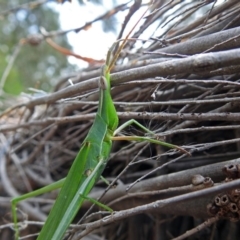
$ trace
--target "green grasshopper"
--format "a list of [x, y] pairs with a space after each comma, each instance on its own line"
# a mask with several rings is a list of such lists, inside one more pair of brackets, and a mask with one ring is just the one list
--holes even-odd
[[[175, 145], [153, 139], [149, 137], [139, 136], [115, 136], [124, 128], [133, 123], [154, 137], [154, 133], [133, 119], [128, 121], [118, 128], [119, 119], [111, 96], [111, 87], [110, 72], [121, 50], [125, 44], [131, 32], [130, 31], [111, 62], [111, 52], [118, 41], [113, 44], [108, 53], [105, 64], [102, 68], [101, 75], [99, 79], [99, 87], [100, 95], [97, 113], [94, 122], [81, 146], [80, 150], [76, 157], [66, 178], [40, 189], [12, 199], [12, 211], [15, 234], [15, 239], [19, 239], [19, 231], [17, 221], [17, 214], [16, 210], [17, 203], [25, 199], [59, 188], [62, 188], [37, 239], [40, 240], [59, 240], [63, 238], [66, 231], [76, 215], [87, 196], [98, 181], [107, 163], [111, 149], [113, 140], [145, 141], [162, 145], [171, 148], [175, 148], [183, 152], [188, 154], [188, 152], [181, 148]], [[110, 211], [111, 209], [100, 203], [99, 204]], [[133, 28], [137, 25], [140, 19]]]

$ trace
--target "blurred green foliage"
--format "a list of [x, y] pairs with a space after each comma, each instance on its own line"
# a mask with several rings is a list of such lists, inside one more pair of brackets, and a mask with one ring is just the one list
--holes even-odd
[[[59, 77], [64, 73], [72, 71], [75, 67], [70, 65], [67, 60], [67, 57], [59, 53], [43, 41], [40, 45], [36, 46], [24, 45], [21, 49], [19, 54], [17, 57], [5, 82], [4, 91], [15, 95], [20, 93], [22, 91], [26, 91], [30, 87], [40, 89], [49, 92], [53, 87]], [[39, 32], [39, 27], [43, 27], [48, 31], [58, 30], [60, 29], [58, 17], [58, 13], [53, 10], [54, 4], [58, 4], [57, 2], [48, 3], [44, 4], [32, 9], [20, 9], [4, 15], [4, 11], [18, 6], [27, 1], [15, 1], [1, 0], [0, 3], [0, 70], [0, 79], [7, 66], [9, 60], [20, 40], [28, 36]], [[54, 39], [58, 44], [69, 49], [72, 47], [68, 44], [66, 36], [62, 36]]]
[[[41, 27], [45, 28], [48, 32], [60, 30], [59, 15], [54, 9], [55, 5], [60, 4], [58, 1], [47, 1], [42, 4], [36, 5], [36, 3], [41, 1], [9, 0], [0, 0], [0, 81], [16, 48], [21, 40], [28, 37], [30, 35], [38, 34], [40, 26]], [[67, 73], [70, 73], [78, 68], [68, 63], [67, 57], [58, 52], [51, 47], [43, 40], [40, 45], [34, 46], [27, 44], [23, 45], [12, 66], [5, 80], [3, 88], [4, 92], [8, 94], [18, 95], [22, 92], [28, 92], [28, 88], [33, 88], [42, 90], [46, 92], [50, 92], [58, 81], [60, 77]], [[115, 16], [102, 20], [103, 31], [115, 31], [114, 24], [116, 21]], [[53, 39], [59, 45], [68, 49], [72, 49], [68, 43], [66, 35], [62, 35]], [[103, 0], [94, 0], [93, 3], [103, 5]], [[117, 0], [112, 0], [110, 5], [113, 6], [117, 4]], [[83, 4], [83, 1], [78, 0], [79, 4]], [[25, 4], [25, 7], [18, 7], [22, 4]]]

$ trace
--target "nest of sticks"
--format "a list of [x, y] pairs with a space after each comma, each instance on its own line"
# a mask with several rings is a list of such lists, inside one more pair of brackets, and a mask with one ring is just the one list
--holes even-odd
[[[160, 28], [165, 29], [158, 36], [147, 41], [129, 41], [122, 51], [117, 64], [111, 73], [112, 85], [112, 94], [121, 124], [130, 119], [135, 119], [156, 133], [155, 138], [180, 146], [190, 152], [191, 157], [176, 150], [144, 142], [114, 142], [109, 161], [102, 175], [112, 184], [108, 187], [101, 179], [89, 195], [112, 208], [116, 213], [107, 218], [109, 214], [94, 206], [81, 225], [76, 224], [91, 206], [91, 202], [86, 201], [74, 221], [75, 240], [85, 235], [86, 239], [143, 239], [185, 239], [238, 239], [240, 235], [238, 224], [240, 209], [238, 205], [239, 184], [240, 144], [239, 132], [240, 72], [240, 4], [238, 0], [229, 0], [218, 4], [214, 1], [156, 1], [153, 5], [151, 15], [144, 19], [139, 30], [134, 34], [133, 38], [139, 38], [155, 22], [156, 32]], [[5, 226], [9, 224], [10, 198], [45, 186], [66, 176], [79, 149], [91, 126], [97, 110], [98, 100], [98, 80], [100, 73], [99, 66], [93, 66], [60, 80], [53, 93], [19, 103], [1, 115], [1, 212], [3, 217], [1, 238], [10, 232]], [[57, 190], [37, 197], [19, 205], [19, 221], [23, 223], [22, 235], [38, 233], [57, 195]], [[142, 135], [146, 134], [134, 125], [121, 132], [125, 135]], [[73, 85], [69, 86], [68, 78], [71, 78]], [[236, 205], [227, 208], [228, 202]], [[223, 203], [225, 207], [218, 206]]]

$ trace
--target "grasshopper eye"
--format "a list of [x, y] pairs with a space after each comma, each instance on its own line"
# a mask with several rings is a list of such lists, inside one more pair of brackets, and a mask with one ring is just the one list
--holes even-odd
[[99, 81], [99, 87], [100, 89], [105, 90], [107, 89], [107, 81], [105, 77], [104, 76], [100, 76]]

